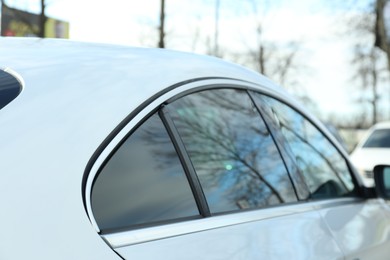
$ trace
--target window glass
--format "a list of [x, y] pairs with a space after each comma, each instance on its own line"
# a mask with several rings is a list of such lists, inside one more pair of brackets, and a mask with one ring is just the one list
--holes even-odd
[[214, 89], [200, 92], [186, 96], [168, 105], [169, 112], [178, 130], [198, 176], [210, 208], [211, 213], [217, 213], [262, 207], [287, 202], [296, 201], [296, 196], [282, 160], [272, 138], [258, 112], [245, 91], [229, 89]]
[[21, 91], [21, 86], [19, 82], [10, 74], [2, 70], [0, 70], [0, 109], [7, 105], [9, 103], [18, 96]]
[[378, 129], [374, 131], [373, 132], [363, 146], [363, 147], [368, 148], [390, 148], [390, 129]]
[[122, 228], [142, 224], [149, 224], [155, 222], [164, 221], [199, 215], [199, 212], [187, 179], [175, 150], [160, 118], [156, 114], [151, 117], [136, 130], [120, 147], [109, 160], [99, 174], [93, 186], [92, 193], [92, 209], [98, 225], [102, 230]]
[[295, 156], [297, 164], [310, 190], [312, 198], [328, 198], [348, 195], [353, 191], [354, 186], [348, 166], [344, 158], [323, 134], [310, 122], [299, 113], [288, 106], [276, 100], [259, 94], [255, 94], [256, 99], [260, 102], [265, 102], [267, 106], [272, 108], [273, 117]]
[[261, 102], [260, 98], [256, 98], [257, 92], [249, 91], [257, 107], [260, 109], [262, 116], [267, 124], [278, 147], [283, 158], [296, 191], [297, 195], [300, 200], [306, 200], [310, 195], [306, 182], [301, 173], [296, 163], [295, 155], [290, 148], [285, 138], [279, 129], [279, 126], [274, 118], [273, 112], [271, 107], [265, 102]]

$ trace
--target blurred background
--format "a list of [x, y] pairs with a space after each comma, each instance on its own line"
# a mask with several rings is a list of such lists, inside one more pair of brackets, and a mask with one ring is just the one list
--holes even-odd
[[343, 138], [350, 152], [367, 128], [378, 122], [390, 120], [390, 3], [386, 0], [253, 0], [195, 0], [191, 1], [175, 0], [151, 0], [147, 1], [119, 0], [104, 1], [82, 0], [1, 0], [1, 36], [60, 38], [82, 41], [107, 43], [145, 47], [158, 47], [215, 56], [246, 66], [265, 75], [282, 86], [302, 102], [331, 128], [337, 129]]

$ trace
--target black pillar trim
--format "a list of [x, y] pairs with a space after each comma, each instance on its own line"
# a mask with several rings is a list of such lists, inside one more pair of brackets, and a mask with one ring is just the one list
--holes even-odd
[[197, 204], [201, 215], [204, 217], [208, 217], [211, 216], [210, 210], [208, 205], [201, 185], [190, 158], [185, 148], [184, 144], [174, 123], [168, 112], [166, 107], [163, 106], [159, 111], [159, 115], [164, 124], [177, 152], [186, 174]]
[[274, 143], [283, 162], [285, 168], [287, 172], [290, 182], [291, 183], [295, 193], [297, 200], [300, 200], [296, 185], [293, 178], [292, 178], [290, 170], [281, 151], [280, 145], [278, 141], [276, 139], [274, 135], [273, 130], [268, 124], [269, 124], [263, 114], [264, 113], [260, 107], [258, 105], [255, 100], [251, 91], [252, 90], [247, 90], [247, 94], [248, 94], [252, 102], [256, 108], [266, 127], [271, 136]]

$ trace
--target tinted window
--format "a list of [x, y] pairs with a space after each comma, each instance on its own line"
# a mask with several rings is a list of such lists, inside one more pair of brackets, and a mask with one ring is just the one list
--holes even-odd
[[139, 127], [120, 147], [102, 169], [95, 182], [92, 191], [92, 207], [97, 223], [101, 230], [122, 228], [135, 225], [151, 223], [199, 215], [199, 212], [186, 177], [173, 145], [158, 115], [154, 115]]
[[390, 129], [378, 129], [374, 131], [373, 132], [363, 146], [363, 147], [370, 148], [390, 148]]
[[18, 96], [21, 91], [21, 86], [19, 82], [13, 76], [6, 72], [2, 70], [0, 70], [0, 109], [7, 105], [9, 103]]
[[301, 174], [299, 169], [296, 164], [295, 156], [287, 143], [285, 138], [279, 129], [279, 126], [273, 115], [272, 108], [267, 103], [263, 102], [258, 98], [256, 98], [256, 92], [250, 91], [251, 94], [255, 102], [257, 107], [261, 110], [262, 115], [268, 126], [276, 142], [281, 153], [294, 185], [297, 195], [300, 200], [306, 200], [310, 195], [306, 182]]
[[230, 89], [219, 89], [204, 91], [186, 96], [174, 102], [168, 106], [170, 113], [183, 141], [204, 191], [211, 213], [217, 213], [245, 209], [255, 208], [287, 202], [296, 201], [296, 196], [282, 160], [270, 134], [256, 109], [246, 92]]
[[311, 198], [327, 198], [348, 195], [354, 188], [349, 169], [345, 160], [335, 147], [330, 142], [316, 127], [299, 113], [288, 106], [274, 99], [256, 94], [255, 96], [258, 102], [263, 102], [272, 108], [273, 117], [279, 127], [279, 129], [286, 140], [292, 152], [295, 156], [298, 167], [302, 173], [311, 193]]

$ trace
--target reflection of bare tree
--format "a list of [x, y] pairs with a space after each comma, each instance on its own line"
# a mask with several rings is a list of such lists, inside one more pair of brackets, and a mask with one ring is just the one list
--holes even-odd
[[[287, 125], [282, 123], [280, 124], [281, 128], [281, 129], [285, 129], [287, 131], [292, 135], [297, 138], [300, 142], [304, 144], [308, 147], [310, 148], [310, 150], [320, 157], [326, 164], [328, 167], [334, 174], [339, 180], [342, 185], [344, 186], [345, 190], [348, 190], [338, 171], [334, 166], [334, 162], [330, 161], [324, 154], [311, 143], [309, 142], [293, 129]], [[291, 143], [294, 143], [294, 141], [290, 139]], [[301, 127], [305, 127], [304, 125]]]
[[[221, 116], [222, 121], [218, 123], [209, 118], [205, 119], [209, 122], [203, 122], [186, 118], [181, 119], [179, 128], [188, 130], [189, 132], [187, 138], [190, 137], [199, 144], [192, 148], [191, 148], [189, 152], [195, 165], [198, 165], [198, 169], [205, 170], [212, 170], [217, 173], [220, 169], [220, 166], [214, 162], [234, 161], [236, 165], [241, 165], [241, 168], [247, 168], [245, 169], [240, 169], [239, 172], [244, 172], [248, 171], [252, 174], [251, 178], [257, 177], [264, 183], [278, 199], [280, 202], [284, 202], [284, 200], [276, 189], [264, 178], [255, 165], [257, 164], [256, 159], [258, 156], [259, 150], [249, 144], [244, 147], [238, 147], [234, 144], [238, 141], [238, 133], [229, 127], [228, 118]], [[199, 118], [203, 117], [202, 113], [194, 112], [194, 117]], [[205, 125], [215, 125], [215, 128], [206, 128]], [[240, 174], [237, 175], [236, 181], [240, 181]], [[210, 151], [205, 151], [204, 147], [210, 147]], [[186, 102], [186, 107], [195, 107], [189, 104]], [[258, 133], [262, 132], [257, 127]], [[217, 132], [220, 134], [215, 134]]]
[[[313, 183], [316, 189], [334, 177], [338, 181], [333, 181], [331, 185], [339, 185], [338, 189], [332, 189], [339, 191], [339, 195], [348, 193], [350, 190], [346, 182], [348, 177], [341, 174], [348, 171], [345, 161], [337, 151], [325, 138], [314, 126], [310, 125], [304, 118], [287, 106], [280, 103], [270, 98], [264, 96], [256, 95], [259, 101], [266, 104], [270, 107], [277, 107], [278, 113], [273, 108], [271, 111], [277, 120], [277, 124], [295, 155], [296, 159], [300, 161], [300, 168], [304, 171], [308, 183]], [[316, 158], [320, 158], [321, 162], [315, 162]], [[321, 175], [321, 172], [326, 173]]]
[[153, 115], [153, 117], [149, 118], [149, 127], [142, 132], [142, 138], [144, 141], [145, 145], [151, 145], [153, 148], [154, 157], [160, 168], [170, 167], [171, 161], [172, 163], [172, 158], [177, 158], [177, 152], [173, 149], [161, 149], [161, 147], [167, 145], [172, 146], [172, 142], [167, 133], [165, 129], [162, 129], [163, 124], [161, 120], [159, 119], [157, 115]]
[[[202, 98], [208, 101], [207, 102], [207, 103], [212, 104], [217, 104], [219, 108], [225, 109], [231, 111], [239, 111], [240, 113], [241, 114], [251, 118], [254, 116], [254, 112], [258, 117], [257, 112], [257, 111], [255, 107], [251, 108], [252, 107], [248, 107], [248, 103], [241, 103], [236, 101], [238, 100], [231, 98], [226, 98], [226, 95], [224, 95], [224, 91], [214, 91], [212, 95], [203, 95]], [[246, 125], [246, 127], [250, 127], [250, 131], [251, 130], [265, 136], [265, 135], [269, 135], [267, 128], [255, 126], [251, 124], [250, 125]]]
[[[279, 184], [289, 182], [287, 173], [280, 169], [284, 167], [283, 162], [268, 165], [279, 156], [266, 127], [262, 123], [259, 115], [252, 105], [246, 93], [224, 89], [197, 93], [183, 98], [170, 105], [170, 113], [181, 136], [203, 186], [207, 186], [211, 190], [216, 187], [220, 189], [227, 189], [232, 201], [242, 207], [247, 203], [252, 207], [270, 204], [273, 197], [280, 203], [286, 201], [281, 192], [274, 187], [274, 183]], [[264, 163], [266, 158], [268, 162]]]

